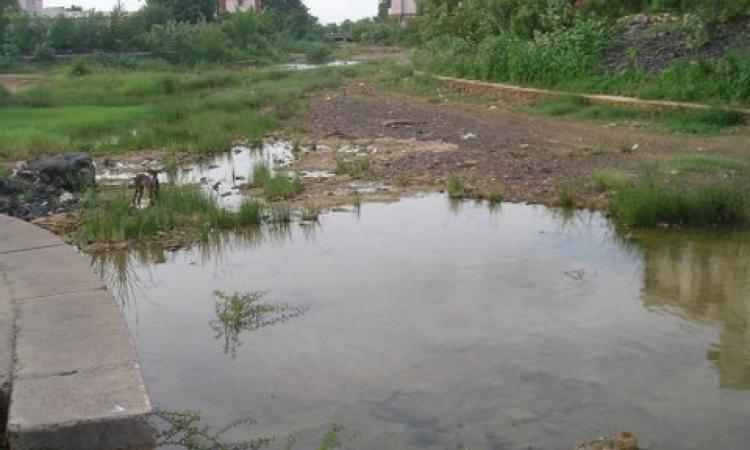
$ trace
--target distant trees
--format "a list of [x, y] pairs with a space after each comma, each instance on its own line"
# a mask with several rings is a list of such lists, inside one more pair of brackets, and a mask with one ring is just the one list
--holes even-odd
[[201, 20], [212, 20], [216, 15], [218, 6], [216, 0], [148, 0], [147, 8], [157, 5], [162, 7], [169, 11], [174, 19], [180, 22], [186, 22], [195, 23]]

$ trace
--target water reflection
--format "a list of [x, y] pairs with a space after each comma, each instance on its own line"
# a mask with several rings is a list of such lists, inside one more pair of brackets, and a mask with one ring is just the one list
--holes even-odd
[[719, 337], [713, 348], [707, 350], [707, 358], [715, 364], [719, 371], [721, 388], [750, 389], [750, 233], [718, 233], [651, 232], [638, 234], [637, 243], [642, 252], [643, 270], [643, 303], [647, 307], [678, 315], [691, 322], [714, 324], [720, 326]]
[[[360, 449], [380, 449], [386, 435], [388, 449], [441, 449], [456, 441], [470, 448], [571, 448], [580, 441], [626, 429], [663, 450], [740, 449], [749, 440], [750, 400], [748, 390], [748, 235], [620, 232], [600, 214], [577, 211], [567, 214], [537, 206], [506, 204], [494, 209], [471, 201], [456, 204], [432, 195], [386, 205], [364, 204], [361, 220], [351, 211], [321, 215], [318, 223], [261, 228], [248, 236], [230, 235], [175, 253], [134, 252], [109, 264], [120, 273], [111, 280], [134, 280], [137, 299], [124, 305], [137, 342], [146, 380], [155, 403], [164, 407], [202, 410], [214, 425], [248, 417], [258, 419], [261, 434], [282, 436], [299, 429], [302, 448], [311, 448], [333, 421], [368, 433]], [[243, 326], [223, 326], [210, 299], [215, 288], [241, 292], [262, 288], [306, 309], [305, 318], [280, 327], [264, 327], [252, 333], [252, 345], [238, 345]], [[132, 316], [134, 305], [148, 311], [137, 323]]]

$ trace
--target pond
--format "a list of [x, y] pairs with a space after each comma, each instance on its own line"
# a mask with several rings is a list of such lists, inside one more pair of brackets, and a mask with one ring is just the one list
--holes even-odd
[[[564, 213], [538, 206], [507, 204], [495, 207], [473, 202], [454, 203], [439, 195], [425, 195], [390, 204], [364, 204], [360, 210], [324, 213], [317, 224], [298, 224], [216, 239], [202, 246], [171, 253], [152, 248], [97, 259], [126, 314], [153, 403], [160, 408], [198, 410], [212, 427], [252, 417], [254, 434], [280, 438], [274, 445], [283, 449], [283, 437], [295, 432], [301, 449], [314, 448], [333, 423], [344, 426], [352, 449], [571, 449], [578, 443], [627, 429], [653, 450], [746, 449], [750, 436], [750, 238], [746, 233], [691, 233], [666, 230], [633, 234], [619, 232], [605, 217], [591, 212]], [[247, 331], [217, 327], [217, 289], [229, 294], [265, 291], [267, 299], [295, 307], [302, 314]]]

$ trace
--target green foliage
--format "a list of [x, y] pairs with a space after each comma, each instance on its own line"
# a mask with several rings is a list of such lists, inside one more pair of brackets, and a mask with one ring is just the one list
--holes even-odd
[[259, 225], [262, 223], [263, 215], [263, 206], [260, 202], [253, 200], [246, 200], [241, 204], [237, 213], [236, 222], [237, 226], [242, 227], [253, 225]]
[[200, 412], [194, 411], [155, 410], [153, 415], [160, 423], [160, 431], [157, 436], [157, 447], [175, 447], [190, 450], [257, 450], [273, 443], [273, 438], [263, 437], [245, 440], [238, 442], [225, 442], [223, 436], [242, 428], [247, 428], [255, 424], [254, 420], [247, 419], [232, 423], [218, 430], [213, 430], [201, 423], [202, 419]]
[[716, 108], [706, 110], [693, 110], [672, 114], [665, 118], [667, 127], [673, 131], [696, 134], [715, 134], [723, 129], [740, 125], [745, 121], [744, 114], [740, 112]]
[[556, 205], [565, 208], [571, 208], [575, 206], [575, 188], [571, 183], [567, 182], [561, 182], [557, 187], [557, 200]]
[[687, 154], [676, 157], [668, 161], [667, 166], [670, 170], [680, 172], [691, 172], [715, 174], [722, 172], [738, 172], [750, 170], [750, 160], [745, 159], [741, 160], [721, 155], [717, 155], [701, 153], [702, 154]]
[[323, 439], [317, 448], [317, 450], [333, 450], [340, 447], [341, 443], [340, 435], [344, 428], [334, 423], [329, 430], [328, 430]]
[[262, 162], [257, 162], [253, 167], [250, 179], [254, 187], [262, 187], [270, 180], [271, 176], [270, 170], [266, 164]]
[[711, 182], [688, 188], [670, 183], [668, 180], [656, 177], [647, 177], [638, 183], [625, 187], [616, 193], [613, 203], [613, 210], [624, 225], [635, 227], [652, 227], [663, 223], [673, 225], [702, 227], [717, 226], [727, 227], [746, 226], [750, 223], [750, 193], [747, 187], [740, 184], [715, 182]]
[[262, 328], [285, 322], [304, 314], [304, 309], [285, 303], [268, 303], [264, 301], [267, 295], [265, 291], [256, 291], [248, 293], [236, 293], [229, 295], [221, 291], [215, 291], [215, 318], [211, 323], [212, 328], [216, 333], [216, 338], [224, 341], [224, 353], [236, 356], [237, 350], [241, 343], [240, 337], [242, 333], [256, 331]]
[[632, 182], [632, 178], [627, 173], [615, 170], [607, 169], [606, 169], [595, 172], [592, 176], [592, 186], [596, 191], [601, 192], [616, 191], [628, 185]]
[[291, 207], [287, 204], [277, 204], [272, 207], [270, 211], [270, 215], [269, 220], [271, 224], [287, 224], [291, 223], [292, 217], [292, 211]]
[[292, 199], [301, 193], [303, 189], [302, 183], [298, 177], [290, 177], [285, 174], [278, 173], [268, 179], [267, 179], [263, 186], [265, 198], [269, 200], [275, 200]]
[[217, 2], [213, 0], [148, 0], [149, 6], [157, 5], [161, 6], [170, 11], [172, 16], [178, 21], [183, 22], [190, 22], [194, 23], [205, 20], [210, 20], [216, 15], [217, 9]]
[[446, 190], [450, 198], [455, 199], [460, 199], [465, 197], [466, 191], [466, 187], [464, 183], [460, 178], [456, 177], [452, 177], [447, 180], [446, 186]]
[[81, 58], [77, 58], [77, 59], [73, 61], [70, 67], [70, 73], [72, 76], [79, 77], [87, 75], [91, 73], [91, 69], [88, 63], [85, 59]]
[[342, 158], [337, 158], [334, 173], [338, 175], [348, 175], [354, 177], [360, 176], [364, 172], [368, 170], [370, 166], [370, 161], [369, 157], [365, 155], [366, 156], [359, 157], [350, 163]]
[[321, 42], [310, 42], [306, 47], [306, 59], [308, 63], [313, 64], [322, 64], [326, 63], [330, 60], [332, 52], [330, 46]]

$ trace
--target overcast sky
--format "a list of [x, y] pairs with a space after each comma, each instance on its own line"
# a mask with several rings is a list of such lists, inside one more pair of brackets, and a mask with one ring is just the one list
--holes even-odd
[[[354, 20], [366, 17], [371, 17], [377, 14], [377, 0], [304, 0], [310, 9], [312, 14], [318, 17], [322, 23], [339, 22], [349, 18]], [[82, 6], [86, 9], [111, 10], [117, 0], [44, 0], [45, 6], [69, 6], [72, 4]], [[135, 10], [145, 3], [145, 0], [124, 0], [124, 4], [128, 10]]]

